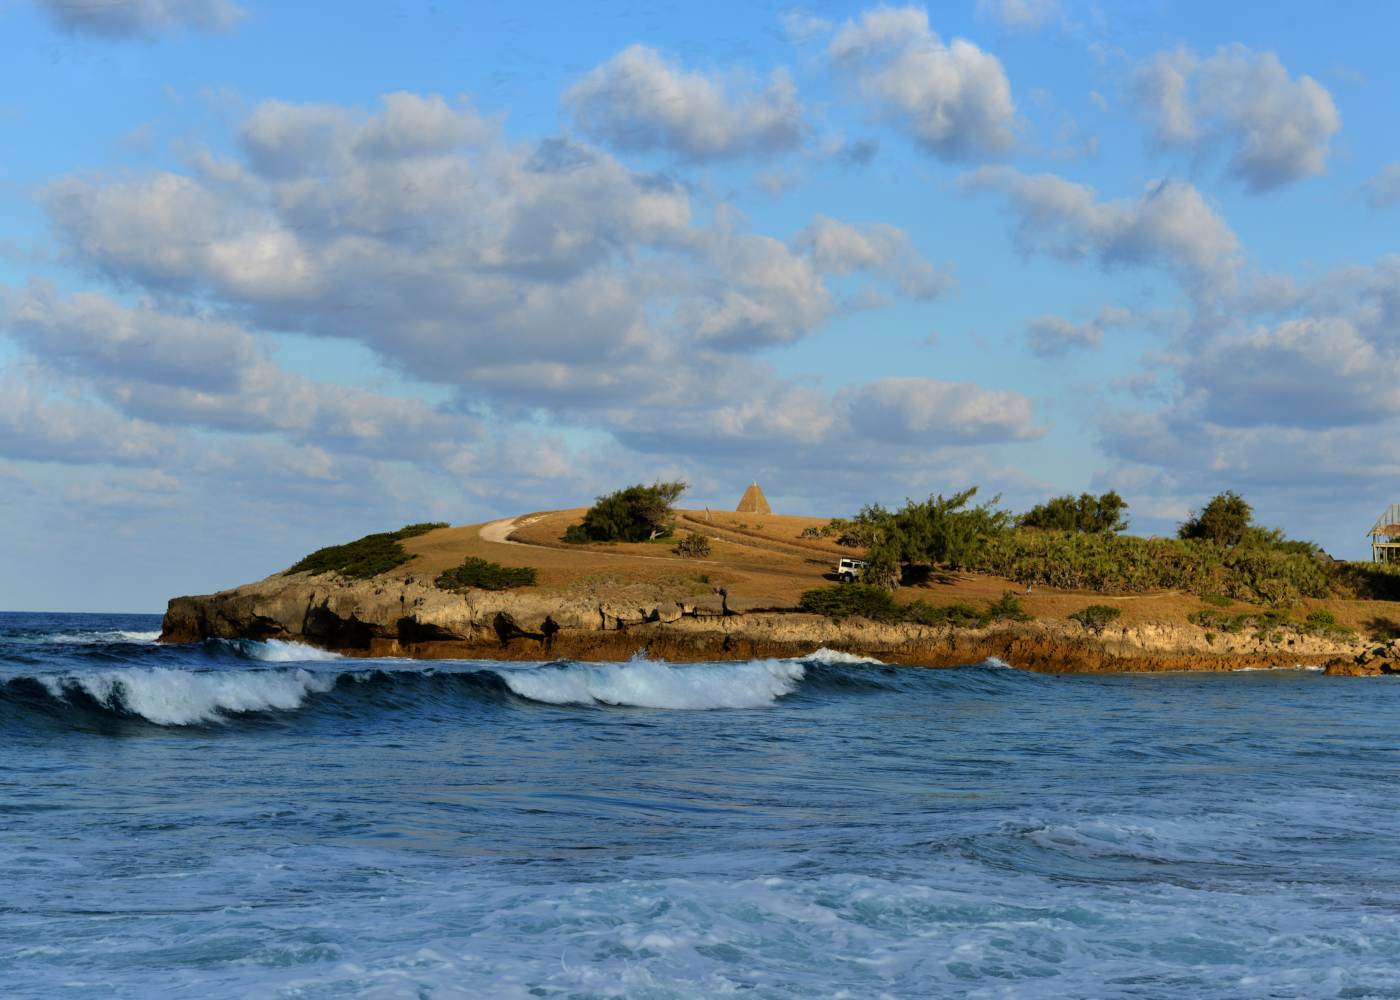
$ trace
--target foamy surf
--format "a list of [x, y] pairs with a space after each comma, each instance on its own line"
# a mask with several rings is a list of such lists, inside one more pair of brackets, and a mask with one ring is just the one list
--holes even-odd
[[816, 663], [832, 666], [859, 665], [883, 665], [883, 661], [873, 657], [821, 647], [811, 653], [794, 659], [803, 662]]
[[567, 664], [498, 672], [510, 690], [521, 697], [548, 704], [600, 705], [679, 710], [762, 708], [795, 691], [807, 672], [800, 662], [788, 660], [766, 660], [737, 663], [680, 665], [640, 659], [621, 664]]
[[17, 641], [29, 641], [47, 644], [66, 644], [83, 645], [125, 643], [154, 643], [161, 634], [159, 630], [123, 630], [110, 629], [78, 632], [59, 632], [27, 640], [21, 638]]
[[36, 677], [37, 681], [57, 700], [72, 702], [75, 696], [85, 695], [110, 711], [138, 716], [158, 725], [180, 726], [217, 721], [241, 713], [299, 708], [309, 694], [329, 692], [336, 684], [335, 675], [319, 675], [306, 671], [211, 671], [199, 672], [152, 667]]
[[249, 658], [265, 662], [317, 662], [334, 661], [344, 659], [341, 654], [301, 643], [272, 639], [266, 640], [237, 640], [237, 645]]

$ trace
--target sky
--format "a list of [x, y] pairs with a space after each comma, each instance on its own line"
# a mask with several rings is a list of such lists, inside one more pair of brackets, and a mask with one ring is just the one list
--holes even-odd
[[1366, 530], [1400, 491], [1400, 139], [1394, 127], [1400, 6], [1287, 2], [1256, 4], [975, 0], [910, 6], [827, 3], [263, 3], [251, 0], [0, 0], [0, 609], [159, 611], [171, 596], [217, 590], [277, 572], [311, 549], [423, 519], [460, 523], [576, 505], [629, 483], [684, 478], [687, 505], [730, 508], [754, 479], [780, 513], [834, 515], [972, 487], [1017, 511], [1057, 494], [1116, 489], [1129, 501], [1133, 533], [1164, 534], [1220, 490], [1241, 492], [1262, 522], [1350, 559], [1366, 556]]

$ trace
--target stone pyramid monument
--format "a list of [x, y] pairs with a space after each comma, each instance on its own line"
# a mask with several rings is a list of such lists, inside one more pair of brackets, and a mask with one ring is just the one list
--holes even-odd
[[753, 482], [745, 491], [736, 508], [736, 512], [771, 514], [771, 508], [762, 490], [757, 483]]

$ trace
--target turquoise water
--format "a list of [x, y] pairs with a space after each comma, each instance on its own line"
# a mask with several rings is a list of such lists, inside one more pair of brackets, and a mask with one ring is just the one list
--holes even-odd
[[0, 615], [0, 989], [5, 997], [719, 997], [1400, 997], [1400, 687], [1386, 679], [1331, 679], [1300, 670], [1203, 675], [1049, 677], [987, 664], [946, 671], [899, 669], [823, 653], [804, 660], [678, 666], [659, 663], [521, 665], [344, 660], [277, 642], [158, 647], [154, 616]]

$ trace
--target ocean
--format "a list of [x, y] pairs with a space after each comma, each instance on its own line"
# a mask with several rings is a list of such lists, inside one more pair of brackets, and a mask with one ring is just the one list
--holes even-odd
[[1247, 998], [1400, 997], [1400, 686], [1388, 679], [1325, 678], [1307, 670], [1213, 674], [1041, 676], [990, 662], [945, 671], [899, 668], [820, 650], [803, 659], [684, 665], [657, 662], [512, 664], [348, 659], [277, 641], [160, 647], [158, 616], [0, 614], [0, 996], [8, 998], [242, 997]]

